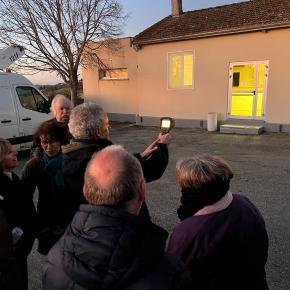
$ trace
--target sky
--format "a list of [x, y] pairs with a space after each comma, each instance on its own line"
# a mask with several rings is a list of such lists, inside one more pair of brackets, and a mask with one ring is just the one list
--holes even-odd
[[[163, 18], [171, 14], [171, 0], [119, 0], [123, 7], [124, 12], [129, 15], [125, 25], [123, 29], [123, 36], [134, 36]], [[183, 0], [183, 11], [195, 10], [210, 7], [214, 7], [234, 3], [241, 2], [247, 0]], [[39, 73], [34, 75], [26, 76], [29, 79], [35, 84], [53, 84], [58, 83], [63, 81], [54, 74], [43, 73]]]

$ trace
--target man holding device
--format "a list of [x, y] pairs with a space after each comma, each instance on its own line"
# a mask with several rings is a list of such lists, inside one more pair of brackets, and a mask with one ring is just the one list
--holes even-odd
[[[63, 149], [64, 157], [62, 167], [65, 181], [70, 200], [71, 212], [71, 218], [78, 209], [79, 205], [87, 202], [82, 193], [84, 181], [84, 174], [86, 166], [92, 155], [96, 152], [112, 144], [109, 138], [110, 129], [108, 117], [101, 107], [94, 103], [89, 102], [76, 106], [71, 112], [69, 124], [68, 124], [70, 132], [74, 138], [73, 142]], [[167, 146], [171, 141], [171, 136], [168, 134], [163, 135], [159, 134], [158, 138], [141, 153], [135, 155], [141, 164], [146, 183], [159, 179], [166, 169], [168, 162], [168, 150]], [[150, 218], [145, 202], [140, 212], [143, 217]]]

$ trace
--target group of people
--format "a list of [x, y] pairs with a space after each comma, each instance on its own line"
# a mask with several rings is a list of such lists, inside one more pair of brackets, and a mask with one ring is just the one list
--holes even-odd
[[[51, 108], [55, 118], [41, 124], [34, 136], [30, 160], [25, 165], [20, 179], [13, 171], [17, 165], [17, 154], [7, 140], [0, 139], [0, 289], [27, 289], [27, 259], [35, 238], [38, 240], [38, 251], [46, 257], [42, 271], [43, 288], [48, 290], [79, 289], [125, 289], [129, 290], [154, 289], [238, 290], [243, 289], [264, 290], [268, 289], [265, 271], [268, 248], [268, 238], [264, 220], [256, 207], [244, 196], [229, 192], [230, 181], [233, 177], [233, 171], [227, 162], [219, 157], [208, 155], [192, 156], [179, 161], [176, 167], [178, 184], [181, 190], [181, 204], [177, 210], [180, 221], [169, 237], [167, 231], [152, 222], [146, 203], [146, 183], [161, 178], [168, 164], [168, 145], [171, 141], [170, 134], [160, 134], [142, 153], [132, 154], [119, 145], [113, 145], [109, 139], [110, 127], [108, 116], [100, 106], [90, 102], [79, 105], [72, 109], [70, 101], [60, 94], [52, 100]], [[33, 196], [37, 187], [39, 193], [36, 210], [33, 203]]]

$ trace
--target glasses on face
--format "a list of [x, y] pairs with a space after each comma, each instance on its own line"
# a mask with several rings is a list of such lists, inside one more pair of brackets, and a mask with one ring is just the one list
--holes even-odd
[[41, 145], [44, 146], [48, 146], [48, 144], [51, 145], [56, 145], [54, 144], [58, 142], [58, 141], [54, 139], [42, 139], [44, 140], [40, 140]]

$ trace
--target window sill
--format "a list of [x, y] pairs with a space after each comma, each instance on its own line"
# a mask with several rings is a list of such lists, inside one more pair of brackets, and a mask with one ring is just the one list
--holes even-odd
[[174, 88], [172, 87], [168, 87], [167, 90], [193, 90], [194, 88], [194, 86], [190, 86], [192, 87], [178, 87]]
[[103, 81], [117, 81], [115, 80], [120, 81], [125, 81], [130, 79], [128, 78], [103, 78], [98, 80]]

